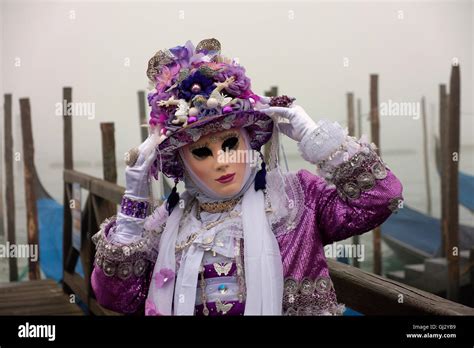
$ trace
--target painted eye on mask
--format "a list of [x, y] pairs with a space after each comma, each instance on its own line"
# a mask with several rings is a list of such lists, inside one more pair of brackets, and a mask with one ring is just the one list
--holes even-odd
[[232, 150], [238, 147], [238, 137], [230, 137], [224, 141], [222, 145], [222, 149], [223, 151]]
[[202, 147], [192, 150], [192, 154], [201, 159], [203, 159], [209, 156], [212, 156], [212, 151], [207, 147]]

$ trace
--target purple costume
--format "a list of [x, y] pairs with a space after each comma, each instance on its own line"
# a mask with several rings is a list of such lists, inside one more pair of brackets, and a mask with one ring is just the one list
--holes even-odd
[[[399, 206], [403, 199], [401, 183], [376, 154], [373, 148], [368, 151], [360, 151], [336, 167], [329, 182], [322, 177], [305, 170], [284, 174], [285, 182], [284, 191], [289, 199], [288, 212], [283, 218], [272, 222], [272, 228], [280, 248], [284, 277], [284, 290], [282, 308], [282, 313], [288, 315], [341, 315], [345, 307], [337, 302], [336, 295], [329, 273], [324, 251], [324, 246], [368, 231], [383, 223]], [[159, 231], [148, 231], [148, 237], [129, 245], [114, 245], [108, 241], [108, 234], [113, 232], [116, 226], [115, 218], [111, 218], [103, 223], [99, 232], [94, 237], [97, 247], [96, 261], [92, 276], [92, 286], [99, 303], [106, 308], [126, 314], [142, 313], [149, 287], [159, 241]], [[224, 303], [208, 299], [207, 306], [211, 315], [242, 315], [245, 307], [245, 301], [229, 301]], [[224, 276], [226, 280], [225, 291], [231, 291], [236, 282], [238, 265], [231, 263], [226, 272], [213, 272], [212, 265], [204, 263], [204, 282]], [[277, 206], [279, 197], [277, 192], [272, 192], [273, 188], [268, 187], [269, 206]], [[204, 309], [202, 303], [196, 303], [195, 314], [200, 315]], [[200, 280], [196, 278], [196, 286], [198, 290]], [[156, 314], [151, 310], [146, 313], [150, 315]], [[245, 240], [241, 247], [245, 247]]]

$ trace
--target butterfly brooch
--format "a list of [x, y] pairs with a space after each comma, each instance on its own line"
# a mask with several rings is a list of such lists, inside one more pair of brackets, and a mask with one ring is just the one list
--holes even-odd
[[228, 263], [222, 262], [224, 263], [213, 263], [214, 268], [216, 272], [220, 277], [222, 273], [226, 277], [229, 273], [231, 269], [232, 265], [232, 263]]
[[215, 303], [216, 303], [216, 306], [217, 312], [222, 312], [223, 315], [227, 314], [228, 310], [229, 312], [233, 306], [233, 304], [231, 303], [224, 304], [220, 299], [217, 299]]

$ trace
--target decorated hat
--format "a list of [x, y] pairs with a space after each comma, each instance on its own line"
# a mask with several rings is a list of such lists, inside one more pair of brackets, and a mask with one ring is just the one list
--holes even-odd
[[263, 102], [260, 97], [252, 92], [250, 79], [246, 76], [244, 67], [234, 60], [221, 56], [221, 46], [218, 40], [213, 38], [201, 41], [195, 48], [189, 40], [185, 45], [158, 51], [149, 61], [147, 74], [154, 88], [148, 95], [148, 101], [151, 108], [149, 123], [152, 130], [160, 134], [157, 156], [151, 169], [152, 175], [158, 180], [158, 170], [168, 177], [181, 181], [184, 177], [184, 169], [179, 159], [178, 149], [187, 144], [195, 142], [207, 134], [228, 129], [244, 127], [249, 134], [251, 148], [258, 151], [272, 136], [273, 119], [262, 112], [258, 111]]

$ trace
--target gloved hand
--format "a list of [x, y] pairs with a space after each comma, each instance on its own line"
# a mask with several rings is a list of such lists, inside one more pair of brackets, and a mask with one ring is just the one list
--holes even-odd
[[[129, 157], [127, 162], [129, 163], [125, 170], [125, 174], [126, 186], [125, 195], [131, 198], [144, 200], [148, 199], [150, 193], [149, 190], [149, 182], [151, 165], [156, 157], [156, 147], [158, 144], [158, 137], [156, 134], [152, 134], [138, 147], [128, 152]], [[135, 164], [133, 157], [137, 157]]]
[[[292, 139], [298, 142], [298, 149], [304, 159], [313, 164], [317, 164], [323, 161], [331, 166], [335, 166], [343, 162], [348, 156], [352, 156], [359, 148], [358, 144], [351, 139], [347, 137], [347, 132], [337, 122], [333, 122], [326, 120], [319, 120], [316, 124], [300, 105], [294, 105], [290, 107], [275, 107], [269, 106], [270, 97], [260, 97], [257, 107], [258, 110], [265, 113], [274, 119], [278, 124], [280, 131]], [[277, 116], [289, 120], [289, 123], [279, 121], [274, 117]], [[348, 148], [351, 151], [347, 152]]]
[[[281, 132], [297, 142], [301, 141], [305, 135], [317, 128], [317, 125], [301, 106], [297, 105], [294, 105], [288, 108], [272, 106], [258, 110], [272, 117], [273, 116], [279, 116], [290, 121], [288, 122], [278, 122], [278, 126]], [[263, 97], [261, 102], [265, 102], [267, 97]]]
[[[134, 200], [147, 201], [150, 193], [149, 184], [151, 166], [156, 156], [156, 149], [159, 139], [156, 134], [152, 134], [137, 148], [130, 150], [127, 155], [126, 161], [128, 164], [125, 170], [126, 189], [124, 197]], [[113, 234], [108, 237], [109, 241], [120, 244], [128, 244], [140, 239], [143, 230], [145, 219], [129, 216], [120, 212], [117, 215], [117, 226]]]

